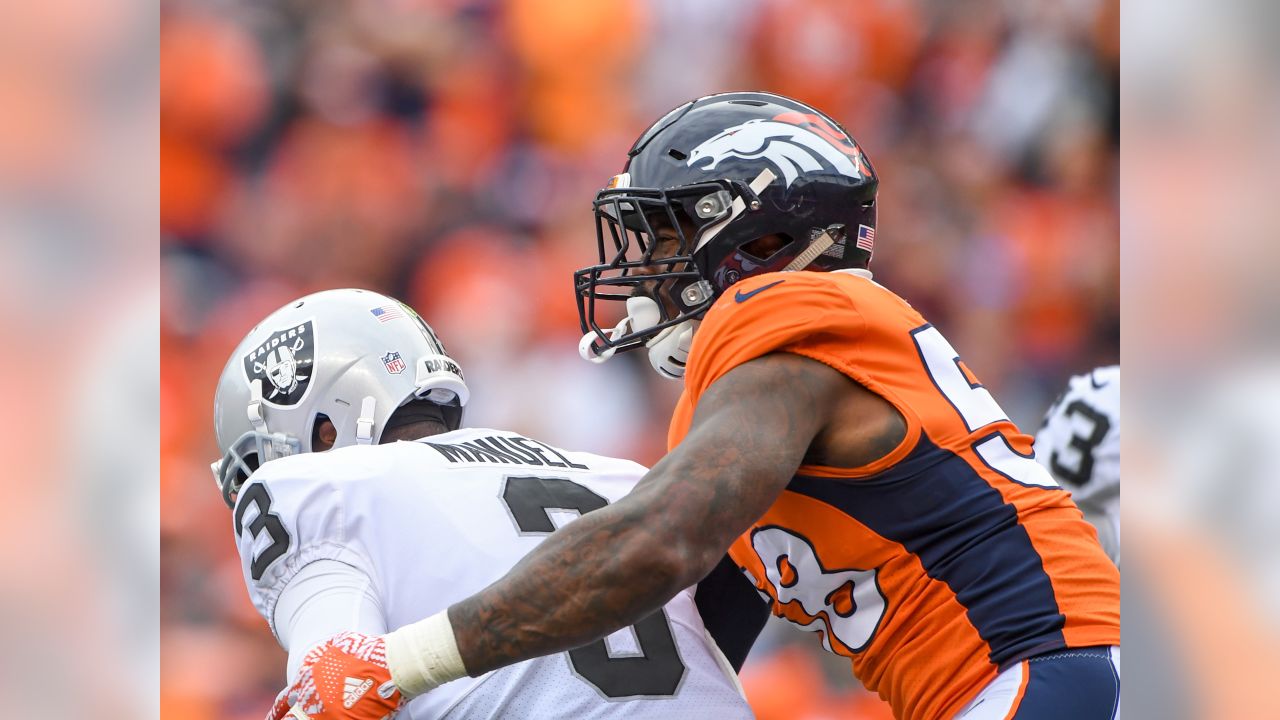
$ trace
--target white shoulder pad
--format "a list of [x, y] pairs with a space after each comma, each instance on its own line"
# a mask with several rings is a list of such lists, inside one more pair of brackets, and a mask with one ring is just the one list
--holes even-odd
[[356, 501], [366, 480], [377, 470], [369, 464], [346, 461], [336, 453], [307, 454], [277, 459], [263, 465], [239, 492], [233, 516], [233, 526], [245, 581], [252, 603], [276, 633], [273, 621], [275, 605], [285, 586], [305, 565], [318, 560], [337, 560], [362, 570], [373, 577], [373, 569], [362, 543], [361, 524], [368, 522], [362, 503]]
[[1090, 373], [1073, 377], [1062, 395], [1049, 410], [1036, 437], [1034, 448], [1036, 457], [1081, 504], [1095, 504], [1100, 508], [1113, 502], [1118, 503], [1120, 475], [1120, 368], [1115, 365], [1096, 369]]

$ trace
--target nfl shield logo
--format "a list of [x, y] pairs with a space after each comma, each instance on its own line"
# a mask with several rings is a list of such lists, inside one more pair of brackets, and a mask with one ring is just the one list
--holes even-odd
[[406, 369], [406, 364], [402, 359], [398, 352], [390, 352], [382, 357], [386, 370], [391, 374], [399, 374]]

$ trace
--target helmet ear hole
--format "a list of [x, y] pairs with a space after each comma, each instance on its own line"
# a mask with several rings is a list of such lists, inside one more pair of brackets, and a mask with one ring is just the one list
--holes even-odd
[[739, 250], [753, 259], [761, 263], [766, 263], [785, 248], [792, 244], [793, 240], [788, 235], [781, 233], [774, 233], [757, 238], [740, 246]]
[[331, 449], [336, 442], [337, 436], [336, 427], [325, 413], [317, 413], [313, 422], [310, 447], [312, 452], [322, 452]]

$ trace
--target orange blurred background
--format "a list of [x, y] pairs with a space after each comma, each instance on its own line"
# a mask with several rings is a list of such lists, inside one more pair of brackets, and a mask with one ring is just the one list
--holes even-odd
[[[1030, 431], [1070, 374], [1119, 360], [1118, 0], [941, 3], [922, 0], [674, 0], [601, 2], [590, 0], [277, 0], [175, 0], [161, 4], [161, 429], [161, 709], [164, 717], [185, 720], [259, 718], [283, 683], [285, 655], [248, 602], [235, 553], [230, 517], [212, 483], [207, 464], [217, 456], [211, 422], [213, 389], [230, 351], [257, 320], [295, 296], [331, 287], [365, 287], [393, 294], [418, 309], [465, 368], [473, 391], [468, 424], [513, 429], [555, 444], [655, 462], [678, 387], [658, 378], [638, 356], [590, 367], [577, 358], [578, 327], [569, 274], [596, 257], [590, 200], [622, 163], [638, 132], [671, 107], [708, 92], [756, 88], [794, 96], [840, 119], [869, 154], [882, 179], [876, 279], [905, 297], [940, 327], [1017, 422]], [[760, 718], [885, 718], [887, 710], [849, 677], [847, 663], [820, 656], [816, 636], [771, 626], [742, 675]]]

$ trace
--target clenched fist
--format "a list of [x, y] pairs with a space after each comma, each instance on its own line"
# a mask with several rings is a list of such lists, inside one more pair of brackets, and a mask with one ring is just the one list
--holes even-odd
[[311, 649], [305, 657], [295, 681], [278, 696], [266, 720], [282, 720], [289, 718], [320, 720], [388, 720], [405, 705], [406, 700], [391, 678], [386, 659], [386, 646], [383, 636], [371, 636], [353, 632], [343, 632], [332, 637]]

